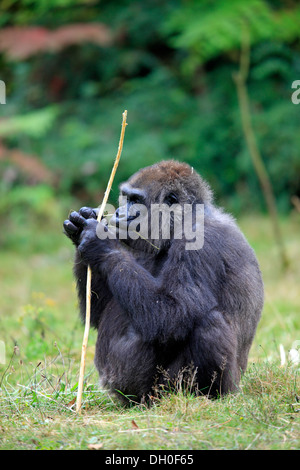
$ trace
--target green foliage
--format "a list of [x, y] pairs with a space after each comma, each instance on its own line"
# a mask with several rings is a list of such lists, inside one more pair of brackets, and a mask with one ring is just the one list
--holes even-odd
[[166, 33], [176, 34], [172, 41], [173, 47], [188, 49], [190, 53], [188, 60], [184, 62], [190, 72], [203, 63], [219, 55], [240, 49], [245, 27], [249, 32], [252, 45], [267, 40], [293, 40], [299, 37], [299, 28], [300, 8], [297, 6], [291, 10], [274, 10], [270, 4], [264, 0], [249, 0], [245, 2], [241, 0], [234, 0], [229, 2], [225, 0], [214, 2], [210, 0], [199, 1], [194, 0], [185, 4], [171, 15], [165, 26]]
[[[128, 121], [123, 154], [111, 195], [112, 202], [116, 201], [118, 183], [140, 168], [162, 159], [174, 158], [187, 161], [211, 183], [219, 201], [236, 213], [242, 210], [265, 209], [262, 193], [243, 136], [235, 86], [231, 75], [237, 70], [243, 29], [248, 28], [251, 40], [251, 64], [248, 85], [253, 123], [260, 150], [271, 178], [280, 210], [287, 211], [291, 209], [291, 196], [300, 194], [299, 171], [299, 108], [291, 102], [291, 84], [300, 75], [299, 24], [300, 7], [296, 4], [286, 7], [279, 1], [254, 0], [214, 1], [208, 0], [184, 2], [173, 1], [79, 2], [74, 0], [41, 2], [25, 0], [20, 2], [5, 2], [6, 19], [2, 25], [40, 25], [54, 29], [63, 25], [94, 22], [105, 23], [115, 40], [109, 46], [99, 47], [94, 44], [83, 44], [66, 48], [55, 53], [46, 50], [25, 60], [10, 62], [3, 54], [3, 78], [7, 85], [7, 105], [0, 107], [0, 115], [5, 118], [1, 123], [0, 134], [8, 148], [17, 148], [40, 159], [43, 165], [51, 170], [54, 176], [56, 196], [76, 196], [84, 204], [99, 204], [117, 149], [122, 111], [128, 109]], [[0, 160], [0, 173], [4, 174], [10, 162]], [[12, 186], [27, 183], [24, 178], [14, 182]]]
[[[60, 223], [64, 215], [62, 211], [63, 205], [59, 204], [52, 189], [48, 186], [44, 185], [28, 187], [16, 186], [9, 191], [6, 190], [5, 186], [0, 187], [0, 216], [7, 230], [1, 230], [0, 237], [0, 249], [4, 250], [10, 248], [20, 252], [53, 250], [57, 245], [58, 241], [61, 237]], [[57, 231], [57, 235], [49, 236], [49, 230], [53, 230], [55, 227]], [[64, 213], [67, 214], [67, 208]]]
[[54, 10], [58, 13], [58, 16], [64, 17], [65, 12], [67, 9], [67, 15], [70, 16], [70, 10], [77, 7], [84, 8], [90, 4], [90, 0], [19, 0], [17, 3], [16, 0], [6, 0], [1, 6], [1, 10], [0, 24], [3, 25], [9, 24], [26, 25], [29, 23], [39, 22], [48, 17], [48, 22]]
[[33, 138], [38, 138], [44, 136], [46, 132], [50, 129], [54, 122], [57, 116], [58, 110], [55, 106], [48, 106], [47, 108], [36, 111], [31, 112], [21, 116], [19, 115], [10, 117], [10, 118], [2, 122], [0, 128], [0, 136], [5, 137], [15, 135], [32, 137]]

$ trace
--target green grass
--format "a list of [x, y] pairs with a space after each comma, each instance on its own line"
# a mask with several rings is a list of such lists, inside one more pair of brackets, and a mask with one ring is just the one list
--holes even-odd
[[181, 392], [164, 396], [150, 408], [139, 406], [125, 408], [98, 387], [98, 376], [92, 365], [96, 333], [91, 330], [87, 358], [86, 380], [83, 401], [83, 410], [80, 416], [74, 412], [83, 329], [78, 319], [75, 288], [72, 276], [72, 248], [63, 237], [56, 250], [35, 253], [24, 249], [1, 252], [0, 274], [1, 290], [0, 340], [6, 343], [6, 364], [0, 364], [0, 449], [171, 449], [175, 450], [208, 449], [300, 449], [300, 367], [287, 362], [284, 366], [280, 366], [279, 344], [283, 345], [287, 354], [295, 341], [300, 340], [300, 250], [299, 239], [300, 217], [296, 216], [282, 221], [282, 226], [291, 263], [287, 272], [281, 270], [268, 219], [257, 216], [249, 216], [240, 221], [241, 227], [257, 253], [265, 281], [266, 298], [264, 311], [250, 355], [248, 369], [242, 380], [240, 392], [214, 400], [199, 398]]

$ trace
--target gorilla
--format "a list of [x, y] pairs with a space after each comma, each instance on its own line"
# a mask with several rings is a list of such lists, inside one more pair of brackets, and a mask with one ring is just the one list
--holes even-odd
[[[108, 225], [107, 217], [97, 223], [97, 210], [85, 207], [71, 213], [64, 223], [64, 231], [76, 247], [74, 270], [77, 286], [81, 316], [84, 321], [85, 311], [87, 265], [92, 269], [92, 281], [91, 325], [98, 330], [94, 361], [103, 386], [129, 401], [142, 402], [150, 400], [157, 392], [177, 383], [188, 384], [193, 393], [216, 397], [238, 390], [241, 375], [246, 369], [249, 352], [263, 308], [263, 284], [259, 266], [254, 253], [232, 217], [214, 204], [212, 192], [206, 181], [188, 164], [171, 160], [161, 162], [140, 170], [119, 187], [122, 204], [115, 212]], [[201, 243], [188, 245], [184, 230], [181, 237], [175, 229], [176, 209], [191, 208], [191, 225], [194, 235], [204, 234]], [[161, 215], [154, 219], [161, 224], [149, 233], [154, 218], [152, 206], [170, 208], [169, 236], [161, 236], [164, 226]], [[196, 207], [203, 208], [202, 217], [197, 217]], [[146, 228], [141, 236], [143, 221]], [[131, 237], [129, 226], [134, 224]]]

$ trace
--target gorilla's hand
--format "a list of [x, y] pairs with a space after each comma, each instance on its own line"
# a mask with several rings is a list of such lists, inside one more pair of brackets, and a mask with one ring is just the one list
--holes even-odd
[[[97, 227], [99, 223], [96, 218], [97, 216], [97, 210], [84, 207], [78, 212], [74, 211], [70, 214], [69, 219], [64, 222], [64, 228], [67, 235], [74, 243], [76, 245], [82, 261], [86, 264], [100, 264], [104, 255], [109, 254], [112, 250], [116, 249], [117, 240], [107, 239], [101, 240], [97, 235]], [[106, 221], [99, 222], [104, 225], [103, 230], [104, 232], [108, 231]]]
[[[70, 214], [69, 219], [65, 220], [63, 224], [64, 229], [64, 233], [68, 236], [75, 245], [78, 246], [80, 242], [80, 236], [82, 232], [84, 225], [84, 219], [97, 219], [98, 208], [94, 209], [87, 207], [82, 207], [79, 211], [79, 213], [74, 211]], [[80, 215], [82, 217], [76, 217]]]

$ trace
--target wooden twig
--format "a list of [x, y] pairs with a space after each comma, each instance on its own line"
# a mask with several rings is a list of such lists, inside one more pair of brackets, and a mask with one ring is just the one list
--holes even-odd
[[[81, 412], [81, 406], [82, 396], [84, 377], [86, 354], [90, 325], [91, 303], [91, 286], [92, 274], [90, 266], [88, 266], [87, 274], [86, 291], [86, 308], [85, 327], [82, 346], [81, 360], [79, 377], [78, 384], [78, 388], [76, 404], [76, 412], [79, 413]], [[97, 219], [99, 223], [102, 218], [112, 185], [116, 171], [118, 166], [122, 151], [125, 132], [127, 116], [127, 110], [125, 110], [122, 116], [123, 116], [122, 126], [118, 149], [117, 154], [111, 174], [107, 186], [102, 203], [100, 207]]]
[[270, 179], [257, 144], [255, 135], [251, 120], [250, 103], [246, 82], [248, 77], [250, 62], [250, 39], [248, 29], [245, 27], [243, 31], [242, 45], [240, 59], [240, 69], [233, 76], [237, 88], [237, 92], [242, 124], [245, 139], [252, 161], [255, 170], [259, 180], [267, 206], [272, 224], [275, 238], [278, 246], [283, 269], [288, 268], [289, 262], [281, 232], [277, 211], [276, 203]]

